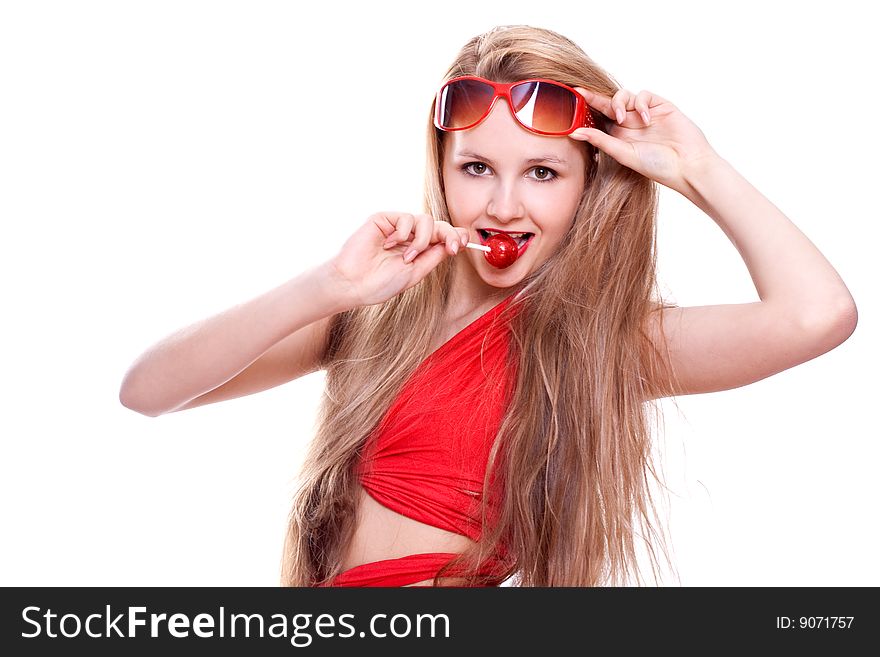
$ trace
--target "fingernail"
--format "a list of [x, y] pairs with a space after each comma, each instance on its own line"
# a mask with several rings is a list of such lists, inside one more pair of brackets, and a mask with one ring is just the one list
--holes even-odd
[[408, 262], [415, 258], [417, 254], [416, 250], [412, 249], [405, 253], [404, 258], [404, 262]]
[[457, 254], [459, 250], [459, 245], [457, 242], [453, 242], [455, 243], [452, 243], [452, 248], [453, 252]]
[[642, 113], [641, 111], [641, 115], [645, 123], [645, 124], [649, 124], [650, 120], [649, 115], [647, 111], [643, 111]]
[[395, 240], [388, 240], [383, 244], [383, 248], [389, 248], [397, 243], [396, 242]]
[[625, 114], [622, 110], [618, 109], [615, 112], [618, 123], [623, 123], [625, 119]]

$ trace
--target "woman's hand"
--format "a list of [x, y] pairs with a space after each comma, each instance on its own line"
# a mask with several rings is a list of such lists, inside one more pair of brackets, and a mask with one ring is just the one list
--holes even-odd
[[[345, 243], [338, 254], [329, 263], [339, 278], [339, 282], [351, 296], [353, 306], [371, 305], [383, 302], [418, 283], [448, 255], [454, 256], [468, 243], [467, 229], [455, 227], [444, 221], [436, 221], [428, 214], [414, 214], [395, 212], [380, 212], [372, 215]], [[416, 254], [408, 259], [403, 257], [412, 250]]]
[[707, 158], [718, 157], [700, 129], [667, 100], [644, 90], [635, 95], [626, 89], [620, 89], [611, 98], [580, 87], [575, 87], [588, 104], [615, 122], [608, 133], [594, 128], [580, 128], [570, 135], [574, 139], [587, 141], [623, 165], [672, 189], [684, 194], [690, 186], [686, 180], [688, 174]]

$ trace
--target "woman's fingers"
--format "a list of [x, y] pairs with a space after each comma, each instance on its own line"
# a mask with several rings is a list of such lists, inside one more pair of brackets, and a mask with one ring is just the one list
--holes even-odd
[[632, 93], [624, 88], [618, 90], [612, 98], [586, 89], [582, 87], [574, 87], [585, 99], [590, 107], [595, 108], [607, 117], [615, 121], [621, 125], [625, 124], [628, 108], [628, 104], [632, 104]]
[[591, 128], [582, 128], [570, 135], [579, 139], [585, 140], [603, 152], [608, 154], [618, 162], [633, 169], [636, 159], [632, 144], [612, 136], [600, 130]]
[[424, 214], [412, 215], [414, 218], [414, 224], [413, 228], [414, 236], [411, 243], [404, 253], [404, 262], [410, 262], [422, 251], [429, 245], [434, 232], [433, 227], [434, 220], [430, 215]]
[[452, 255], [456, 255], [468, 243], [468, 234], [466, 229], [462, 228], [457, 228], [446, 222], [441, 221], [437, 221], [436, 224], [437, 229], [440, 233], [441, 240], [445, 232], [445, 239], [448, 252]]
[[467, 230], [463, 228], [457, 228], [444, 221], [435, 221], [430, 214], [382, 213], [378, 224], [383, 234], [387, 236], [383, 246], [386, 250], [398, 245], [404, 245], [402, 253], [405, 262], [411, 262], [433, 244], [443, 244], [449, 255], [455, 255], [467, 244], [469, 237]]
[[609, 155], [618, 162], [633, 169], [637, 158], [631, 141], [618, 138], [602, 130], [595, 128], [579, 128], [568, 136], [579, 141], [586, 141], [601, 151]]
[[429, 215], [424, 215], [417, 215], [417, 235], [404, 255], [405, 262], [410, 262], [423, 252], [433, 245], [443, 245], [447, 253], [454, 257], [468, 241], [468, 235], [465, 229], [455, 227], [446, 221], [435, 220]]
[[[611, 98], [602, 94], [590, 90], [583, 87], [575, 87], [575, 90], [587, 101], [587, 105], [598, 110], [610, 119], [622, 124], [626, 117], [626, 111], [621, 117], [618, 113], [618, 109], [621, 109], [619, 103], [620, 97], [620, 93], [627, 90], [621, 89]], [[616, 98], [618, 103], [615, 107], [614, 103]]]
[[416, 220], [415, 216], [409, 213], [381, 213], [381, 218], [391, 228], [390, 232], [386, 231], [380, 224], [380, 227], [387, 236], [384, 246], [388, 248], [393, 245], [408, 240], [413, 229]]
[[650, 111], [652, 94], [645, 90], [641, 90], [636, 96], [634, 102], [635, 108], [645, 125], [650, 125]]
[[627, 123], [629, 111], [637, 113], [638, 119], [625, 126], [633, 128], [650, 125], [651, 117], [651, 108], [667, 101], [645, 89], [636, 94], [624, 88], [620, 89], [611, 97], [579, 87], [574, 87], [584, 97], [588, 104], [619, 124], [623, 126]]
[[597, 110], [610, 119], [616, 120], [610, 97], [594, 92], [582, 87], [575, 87], [575, 90], [579, 92], [584, 98], [589, 106]]
[[628, 103], [632, 104], [632, 94], [627, 89], [621, 88], [614, 95], [611, 100], [611, 106], [614, 113], [614, 117], [620, 125], [624, 124], [626, 120], [628, 108]]

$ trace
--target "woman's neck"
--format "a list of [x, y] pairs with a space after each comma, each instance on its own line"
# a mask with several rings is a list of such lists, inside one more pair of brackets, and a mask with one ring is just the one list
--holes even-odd
[[465, 322], [479, 316], [499, 303], [512, 293], [512, 288], [499, 288], [488, 285], [480, 279], [468, 264], [462, 261], [454, 272], [448, 300], [446, 306], [445, 318], [448, 323], [456, 323]]

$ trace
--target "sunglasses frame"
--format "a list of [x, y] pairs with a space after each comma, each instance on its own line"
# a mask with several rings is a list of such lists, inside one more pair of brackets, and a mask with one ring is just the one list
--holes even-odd
[[[434, 126], [442, 131], [451, 132], [470, 129], [480, 124], [491, 112], [498, 98], [504, 98], [515, 120], [526, 129], [537, 134], [548, 136], [560, 136], [569, 135], [577, 129], [583, 127], [595, 128], [589, 107], [582, 95], [569, 86], [554, 80], [539, 78], [531, 78], [509, 83], [495, 82], [481, 77], [465, 75], [453, 78], [445, 82], [437, 92], [435, 96], [434, 107]], [[510, 91], [513, 87], [529, 82], [539, 82], [563, 88], [575, 96], [575, 111], [572, 124], [567, 130], [559, 132], [547, 132], [527, 125], [518, 118], [514, 109]], [[441, 97], [446, 87], [455, 81], [472, 80], [484, 83], [492, 87], [494, 94], [484, 114], [476, 121], [468, 126], [456, 128], [446, 128], [441, 125], [440, 120]]]

